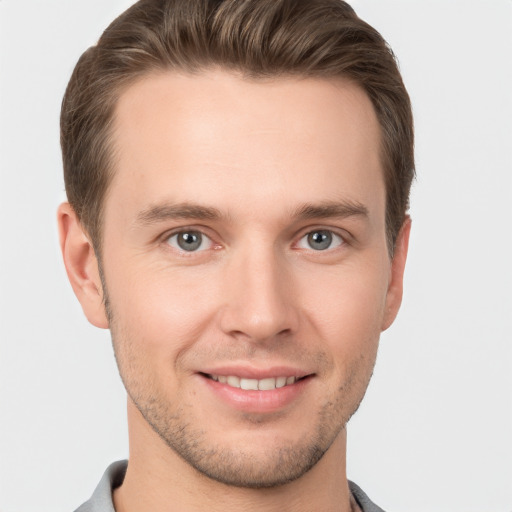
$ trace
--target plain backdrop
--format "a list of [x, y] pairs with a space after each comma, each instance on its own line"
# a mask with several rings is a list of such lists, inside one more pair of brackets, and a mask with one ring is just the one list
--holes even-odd
[[[413, 229], [402, 310], [395, 325], [383, 335], [374, 377], [362, 406], [349, 425], [348, 474], [380, 505], [391, 512], [512, 512], [512, 266], [512, 110], [511, 106], [512, 0], [353, 0], [358, 14], [379, 29], [395, 51], [413, 102], [416, 122], [418, 178], [412, 193]], [[68, 78], [80, 54], [95, 42], [109, 22], [131, 4], [131, 0], [0, 0], [0, 512], [42, 512], [71, 511], [88, 498], [109, 462], [127, 456], [125, 396], [115, 365], [108, 333], [88, 325], [66, 279], [59, 252], [55, 220], [57, 204], [64, 199], [58, 124], [60, 103]]]

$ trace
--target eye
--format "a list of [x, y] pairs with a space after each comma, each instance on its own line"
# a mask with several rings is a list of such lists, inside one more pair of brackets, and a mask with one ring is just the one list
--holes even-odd
[[180, 251], [191, 252], [196, 252], [206, 250], [212, 246], [212, 241], [204, 234], [198, 231], [190, 230], [186, 231], [182, 231], [169, 236], [166, 240], [167, 243], [174, 248]]
[[299, 240], [298, 247], [302, 249], [311, 249], [317, 251], [322, 251], [339, 247], [345, 243], [341, 236], [329, 230], [316, 230], [308, 233]]

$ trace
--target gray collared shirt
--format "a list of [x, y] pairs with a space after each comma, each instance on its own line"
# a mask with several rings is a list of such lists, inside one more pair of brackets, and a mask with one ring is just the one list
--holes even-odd
[[[126, 471], [128, 462], [126, 461], [118, 461], [112, 464], [108, 467], [90, 499], [78, 508], [75, 512], [115, 512], [112, 497], [112, 493], [114, 489], [122, 484]], [[350, 490], [357, 502], [363, 512], [384, 512], [381, 508], [374, 504], [361, 489], [354, 483], [349, 481]]]

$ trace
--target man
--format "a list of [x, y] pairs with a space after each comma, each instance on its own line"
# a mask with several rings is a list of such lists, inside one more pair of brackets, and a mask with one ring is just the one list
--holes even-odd
[[118, 367], [128, 394], [130, 459], [110, 466], [91, 499], [78, 511], [186, 511], [207, 510], [381, 511], [345, 474], [346, 424], [362, 400], [374, 366], [380, 333], [392, 323], [400, 306], [410, 224], [407, 212], [409, 190], [414, 171], [412, 118], [409, 100], [392, 54], [381, 36], [340, 0], [141, 0], [112, 23], [96, 46], [86, 51], [75, 68], [63, 102], [61, 126], [65, 179], [69, 203], [62, 204], [58, 214], [62, 250], [69, 279], [90, 323], [111, 330]]

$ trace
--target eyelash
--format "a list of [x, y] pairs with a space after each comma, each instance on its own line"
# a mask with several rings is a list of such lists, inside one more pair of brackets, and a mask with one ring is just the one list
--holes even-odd
[[[190, 257], [206, 251], [210, 249], [217, 249], [221, 248], [221, 244], [216, 244], [210, 236], [204, 232], [204, 228], [181, 228], [177, 231], [174, 231], [166, 234], [162, 237], [163, 243], [179, 254], [183, 257]], [[295, 248], [304, 240], [311, 235], [320, 233], [329, 234], [332, 239], [331, 244], [324, 249], [315, 249], [311, 247], [298, 247], [302, 250], [314, 253], [330, 253], [335, 250], [348, 245], [348, 235], [341, 234], [335, 230], [328, 228], [319, 227], [314, 229], [308, 228], [307, 232], [303, 232], [298, 240], [294, 245]], [[178, 242], [172, 245], [169, 241], [174, 238], [187, 233], [200, 235], [202, 237], [201, 246], [206, 242], [209, 242], [208, 247], [198, 250], [188, 251], [179, 246]], [[331, 247], [332, 243], [337, 243], [336, 247]]]

